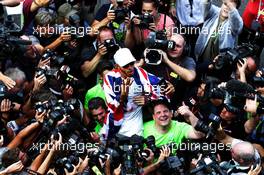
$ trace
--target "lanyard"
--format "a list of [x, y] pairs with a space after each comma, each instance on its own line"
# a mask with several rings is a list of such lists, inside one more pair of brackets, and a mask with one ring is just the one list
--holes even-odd
[[[258, 11], [258, 13], [256, 21], [258, 21], [262, 11], [261, 8], [262, 4], [262, 0], [260, 0]], [[264, 9], [263, 8], [263, 10], [264, 10]]]

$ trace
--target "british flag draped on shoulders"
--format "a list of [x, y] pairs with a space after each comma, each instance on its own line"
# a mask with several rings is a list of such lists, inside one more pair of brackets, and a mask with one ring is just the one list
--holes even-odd
[[[135, 134], [139, 135], [143, 135], [143, 126], [142, 105], [144, 105], [147, 100], [152, 100], [162, 98], [167, 98], [161, 94], [161, 88], [158, 84], [160, 80], [158, 77], [145, 71], [144, 69], [138, 67], [134, 67], [135, 58], [134, 58], [129, 50], [124, 48], [118, 50], [116, 54], [114, 55], [114, 59], [118, 67], [111, 71], [105, 76], [103, 88], [104, 89], [109, 112], [105, 121], [103, 129], [101, 133], [105, 139], [114, 137], [116, 133], [124, 135], [129, 137]], [[125, 87], [126, 91], [125, 98], [123, 98], [123, 93], [121, 89]], [[126, 80], [130, 81], [126, 84]]]

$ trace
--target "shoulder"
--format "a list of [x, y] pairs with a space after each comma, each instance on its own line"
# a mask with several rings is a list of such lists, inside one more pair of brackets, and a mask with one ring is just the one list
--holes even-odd
[[144, 125], [144, 129], [150, 128], [154, 127], [154, 122], [155, 124], [154, 120], [146, 122], [142, 125]]

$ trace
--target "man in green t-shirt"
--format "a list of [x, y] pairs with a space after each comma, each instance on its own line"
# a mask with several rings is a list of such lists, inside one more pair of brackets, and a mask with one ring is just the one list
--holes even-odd
[[179, 147], [179, 145], [183, 140], [184, 139], [197, 139], [201, 138], [205, 135], [195, 130], [193, 126], [195, 126], [198, 120], [194, 115], [189, 109], [188, 106], [183, 105], [179, 108], [177, 112], [182, 115], [189, 120], [192, 125], [192, 126], [186, 123], [180, 122], [179, 122], [172, 120], [173, 114], [170, 108], [170, 104], [167, 101], [163, 100], [158, 100], [153, 102], [153, 113], [152, 115], [154, 120], [144, 123], [144, 138], [146, 138], [152, 134], [155, 138], [157, 147], [170, 143], [176, 143]]
[[91, 117], [91, 119], [95, 121], [96, 125], [94, 129], [96, 134], [100, 134], [99, 133], [103, 125], [104, 120], [107, 114], [107, 107], [105, 101], [100, 97], [95, 97], [91, 99], [88, 104], [89, 113]]

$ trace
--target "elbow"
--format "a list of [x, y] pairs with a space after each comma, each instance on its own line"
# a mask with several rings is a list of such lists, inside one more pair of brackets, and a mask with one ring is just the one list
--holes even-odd
[[196, 73], [192, 73], [188, 75], [185, 79], [185, 81], [189, 82], [193, 82], [194, 81], [196, 77]]

